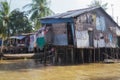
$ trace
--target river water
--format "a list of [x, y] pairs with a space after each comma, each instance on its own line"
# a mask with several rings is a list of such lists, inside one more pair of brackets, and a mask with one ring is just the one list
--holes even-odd
[[38, 62], [40, 61], [34, 60], [28, 60], [24, 59], [26, 60], [1, 60], [0, 63], [0, 80], [120, 80], [120, 63], [114, 63], [110, 64], [98, 63], [85, 64], [77, 65], [58, 66], [50, 66], [52, 65], [45, 66], [40, 63]]

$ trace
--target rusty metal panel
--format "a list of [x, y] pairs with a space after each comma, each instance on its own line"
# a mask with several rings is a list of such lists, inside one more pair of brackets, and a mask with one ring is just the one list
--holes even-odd
[[77, 44], [77, 48], [82, 48], [89, 47], [89, 38], [88, 31], [77, 31], [76, 29], [76, 34]]
[[60, 34], [58, 35], [54, 35], [53, 44], [56, 45], [61, 45], [65, 46], [68, 45], [67, 36], [66, 34]]
[[67, 28], [65, 23], [60, 23], [56, 24], [52, 24], [53, 33], [57, 35], [58, 34], [67, 34]]
[[54, 36], [53, 39], [53, 44], [56, 45], [65, 45], [63, 46], [68, 45], [67, 32], [67, 30], [66, 23], [59, 23], [57, 24], [52, 24], [52, 30], [54, 35], [52, 36]]

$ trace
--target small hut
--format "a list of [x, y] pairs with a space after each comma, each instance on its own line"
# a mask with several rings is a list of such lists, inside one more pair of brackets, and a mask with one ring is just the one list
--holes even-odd
[[[56, 49], [56, 60], [59, 61], [57, 60], [68, 62], [76, 62], [83, 61], [81, 62], [88, 61], [100, 61], [109, 56], [115, 56], [113, 53], [116, 50], [114, 50], [117, 46], [117, 40], [116, 29], [118, 26], [118, 24], [100, 7], [93, 7], [89, 8], [81, 9], [77, 10], [73, 10], [65, 12], [66, 13], [57, 14], [43, 18], [41, 20], [42, 25], [46, 27], [49, 27], [49, 31], [47, 33], [45, 37], [47, 42], [52, 44]], [[61, 55], [59, 60], [59, 54], [65, 53], [64, 52], [66, 53], [65, 58], [62, 57]], [[110, 49], [112, 52], [110, 55]], [[65, 51], [63, 52], [61, 51]], [[80, 56], [79, 54], [80, 52]], [[69, 54], [70, 53], [72, 54]], [[104, 54], [105, 53], [107, 54]]]
[[7, 48], [8, 48], [7, 52], [12, 53], [20, 53], [33, 52], [34, 50], [35, 38], [36, 40], [35, 35], [34, 33], [27, 33], [25, 34], [18, 35], [14, 36], [11, 36], [7, 42]]

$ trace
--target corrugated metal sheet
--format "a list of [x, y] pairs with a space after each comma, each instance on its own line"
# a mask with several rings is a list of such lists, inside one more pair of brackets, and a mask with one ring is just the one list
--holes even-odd
[[[56, 14], [51, 16], [48, 16], [41, 19], [41, 23], [47, 24], [46, 23], [60, 23], [60, 22], [72, 22], [72, 20], [69, 20], [70, 19], [74, 17], [78, 16], [84, 13], [89, 12], [96, 9], [99, 9], [102, 10], [103, 13], [105, 13], [106, 16], [109, 17], [110, 20], [113, 21], [118, 26], [118, 24], [112, 19], [112, 17], [106, 13], [101, 7], [90, 7], [90, 8], [78, 9], [78, 10], [71, 10], [71, 11], [68, 11], [64, 13], [61, 13], [61, 14]], [[61, 21], [61, 19], [68, 19], [68, 21], [67, 20], [63, 20]], [[58, 20], [55, 20], [55, 19], [58, 19]], [[51, 19], [53, 20], [51, 21]], [[60, 19], [60, 20], [59, 19]]]
[[88, 12], [95, 9], [99, 8], [101, 7], [91, 7], [93, 8], [88, 8], [76, 10], [68, 11], [64, 13], [58, 14], [52, 15], [54, 16], [49, 16], [42, 19], [49, 18], [68, 18], [77, 16], [83, 13]]
[[117, 36], [120, 36], [120, 28], [116, 27], [116, 32]]
[[54, 35], [54, 37], [53, 44], [56, 45], [61, 45], [65, 46], [68, 45], [67, 34], [60, 34], [58, 35]]

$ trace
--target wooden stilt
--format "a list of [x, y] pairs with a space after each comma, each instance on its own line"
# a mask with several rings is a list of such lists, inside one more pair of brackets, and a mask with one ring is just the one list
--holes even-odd
[[44, 51], [44, 65], [46, 65], [46, 47], [48, 46], [45, 46]]
[[58, 56], [57, 51], [57, 47], [55, 50], [55, 61], [54, 59], [55, 62], [53, 63], [57, 64], [57, 54]]
[[95, 59], [95, 47], [94, 50], [94, 64], [96, 62]]
[[98, 58], [99, 56], [98, 60], [100, 63], [100, 49], [99, 47]]
[[67, 57], [68, 59], [67, 55], [68, 51], [67, 50], [67, 46], [66, 49], [66, 53], [65, 57], [66, 55], [65, 59], [66, 57], [65, 61], [66, 60], [66, 65], [68, 61], [67, 60], [68, 60]]
[[105, 48], [105, 55], [106, 59], [108, 59], [108, 55], [107, 48]]
[[112, 58], [112, 48], [110, 48], [110, 55]]
[[91, 61], [91, 57], [92, 59], [91, 55], [92, 57], [92, 50], [90, 48], [89, 60], [89, 64]]
[[113, 57], [115, 60], [115, 55], [114, 48], [113, 49]]
[[111, 50], [111, 56], [114, 60], [113, 49], [113, 48], [111, 48], [112, 52]]
[[71, 59], [73, 65], [74, 63], [74, 48], [72, 48], [71, 51]]
[[120, 48], [116, 48], [116, 58], [119, 59], [118, 57], [119, 49]]
[[81, 52], [82, 62], [84, 65], [84, 56], [83, 49], [81, 49]]

